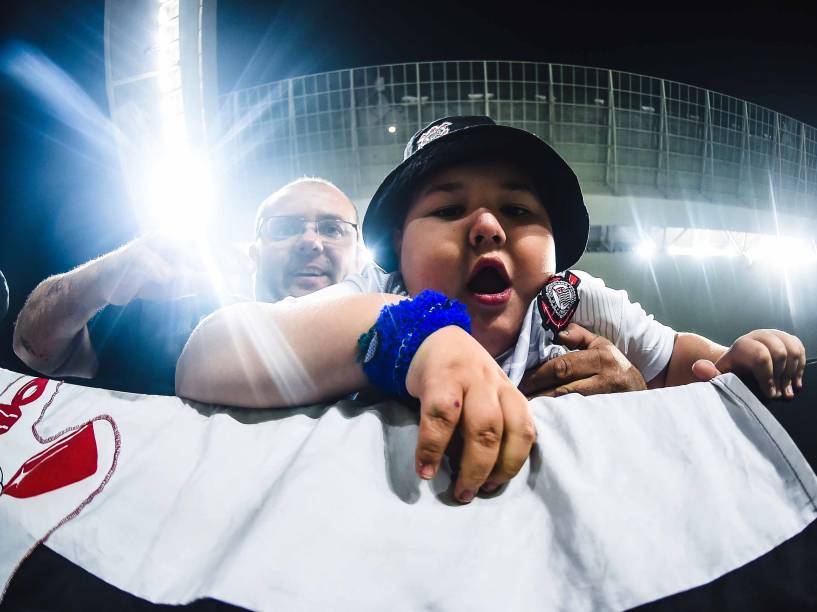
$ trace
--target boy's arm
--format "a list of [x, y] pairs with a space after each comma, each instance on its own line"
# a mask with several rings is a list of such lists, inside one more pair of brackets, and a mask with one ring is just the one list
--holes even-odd
[[725, 354], [728, 349], [697, 334], [680, 332], [676, 334], [674, 345], [670, 360], [663, 370], [647, 384], [649, 389], [681, 385], [699, 381], [693, 374], [693, 364], [697, 361], [703, 359], [716, 362]]
[[401, 296], [386, 294], [358, 294], [327, 300], [301, 300], [297, 303], [242, 303], [222, 308], [203, 320], [191, 335], [177, 363], [176, 376], [177, 395], [209, 403], [265, 408], [299, 405], [335, 398], [364, 388], [369, 383], [356, 359], [358, 338], [373, 325], [384, 305], [401, 301]]
[[[248, 303], [223, 308], [204, 320], [192, 334], [179, 359], [176, 372], [176, 394], [205, 402], [256, 407], [276, 407], [328, 400], [365, 387], [369, 382], [356, 358], [358, 338], [374, 324], [384, 304], [401, 301], [399, 296], [384, 294], [361, 294], [334, 298], [300, 300], [275, 304]], [[414, 469], [424, 479], [434, 478], [455, 429], [463, 432], [462, 458], [454, 494], [461, 502], [469, 502], [482, 486], [489, 492], [515, 475], [528, 457], [536, 435], [529, 404], [483, 347], [461, 328], [449, 325], [430, 334], [421, 344], [411, 362], [406, 377], [406, 387], [410, 395], [420, 400], [420, 419]]]
[[667, 367], [648, 384], [649, 388], [678, 385], [710, 379], [719, 374], [729, 372], [753, 377], [761, 391], [768, 398], [784, 397], [791, 399], [802, 387], [802, 380], [806, 359], [805, 348], [798, 338], [783, 331], [771, 329], [763, 329], [750, 332], [737, 339], [728, 349], [696, 334], [682, 333], [677, 335], [673, 351]]

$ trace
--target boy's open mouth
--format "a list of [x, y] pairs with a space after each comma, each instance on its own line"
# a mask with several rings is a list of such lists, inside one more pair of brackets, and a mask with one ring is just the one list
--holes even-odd
[[487, 305], [501, 305], [508, 301], [510, 295], [511, 283], [502, 261], [492, 260], [482, 260], [477, 263], [466, 286], [469, 291], [474, 294], [478, 301]]

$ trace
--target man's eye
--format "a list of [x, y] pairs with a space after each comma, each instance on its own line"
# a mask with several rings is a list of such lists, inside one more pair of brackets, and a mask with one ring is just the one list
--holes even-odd
[[454, 219], [460, 217], [464, 211], [464, 207], [459, 205], [449, 205], [435, 210], [432, 212], [432, 216], [445, 219]]
[[320, 233], [324, 236], [332, 238], [336, 238], [340, 237], [343, 233], [343, 228], [337, 223], [323, 223], [320, 228]]
[[508, 216], [517, 218], [526, 216], [532, 213], [526, 208], [521, 206], [515, 205], [506, 205], [502, 207], [503, 213]]

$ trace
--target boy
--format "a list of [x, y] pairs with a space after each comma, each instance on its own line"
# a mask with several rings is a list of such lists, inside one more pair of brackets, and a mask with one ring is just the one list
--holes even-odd
[[[579, 259], [586, 243], [589, 223], [578, 181], [570, 168], [548, 145], [529, 132], [497, 125], [487, 117], [450, 117], [436, 121], [411, 137], [403, 162], [387, 176], [373, 198], [363, 223], [364, 237], [385, 272], [374, 269], [311, 296], [275, 306], [248, 303], [230, 307], [203, 321], [184, 349], [177, 368], [177, 394], [202, 401], [260, 407], [294, 405], [327, 400], [372, 385], [420, 399], [420, 429], [414, 467], [424, 480], [434, 477], [456, 426], [464, 437], [461, 466], [453, 495], [462, 502], [470, 502], [478, 490], [492, 491], [518, 473], [536, 437], [528, 404], [516, 387], [525, 370], [563, 351], [543, 328], [533, 299], [557, 270], [566, 270]], [[722, 371], [753, 372], [759, 383], [787, 389], [800, 386], [805, 357], [800, 341], [782, 332], [760, 331], [741, 338], [729, 350], [693, 334], [677, 334], [646, 315], [640, 307], [586, 274], [569, 278], [580, 299], [576, 320], [607, 336], [637, 365], [653, 387], [693, 382], [693, 364], [700, 359], [716, 362]]]

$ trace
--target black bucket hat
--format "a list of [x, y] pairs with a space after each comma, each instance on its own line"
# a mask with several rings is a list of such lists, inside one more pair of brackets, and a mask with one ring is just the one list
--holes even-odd
[[413, 135], [405, 148], [403, 161], [383, 181], [374, 195], [366, 211], [362, 228], [365, 243], [373, 251], [375, 262], [389, 273], [398, 270], [398, 258], [392, 246], [392, 230], [402, 227], [412, 197], [420, 182], [437, 171], [454, 164], [485, 161], [502, 161], [521, 166], [535, 181], [552, 223], [556, 255], [556, 269], [560, 271], [573, 266], [584, 252], [589, 232], [589, 218], [577, 177], [565, 161], [548, 145], [534, 134], [521, 129], [498, 125], [487, 116], [453, 116], [436, 120]]

